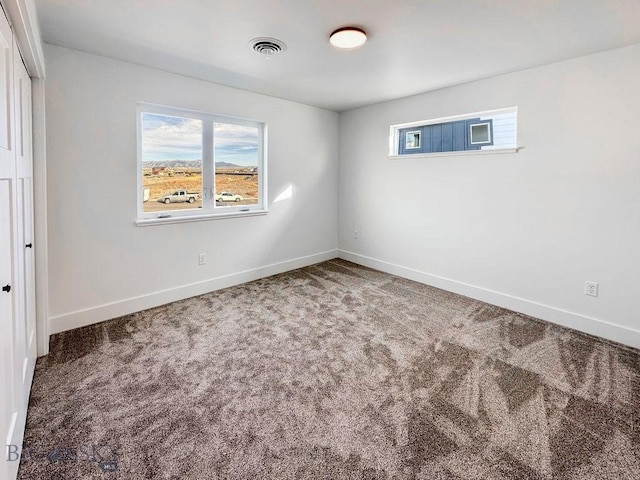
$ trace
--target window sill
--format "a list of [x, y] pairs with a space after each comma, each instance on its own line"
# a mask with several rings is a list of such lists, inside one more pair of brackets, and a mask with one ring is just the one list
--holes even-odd
[[515, 148], [502, 148], [498, 149], [476, 150], [457, 151], [449, 152], [422, 153], [398, 155], [388, 155], [388, 158], [392, 160], [403, 159], [416, 159], [438, 157], [461, 156], [495, 154], [514, 153], [518, 153], [522, 147], [517, 147]]
[[182, 223], [203, 221], [254, 216], [262, 216], [267, 214], [269, 210], [253, 210], [249, 211], [239, 211], [227, 213], [216, 213], [196, 215], [162, 217], [137, 219], [135, 222], [136, 226], [150, 226]]

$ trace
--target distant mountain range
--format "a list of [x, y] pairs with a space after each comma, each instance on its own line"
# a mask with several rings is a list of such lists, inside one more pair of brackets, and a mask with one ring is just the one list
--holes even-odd
[[[147, 161], [143, 162], [143, 167], [146, 168], [162, 167], [175, 169], [176, 168], [201, 168], [201, 160], [164, 160], [162, 161]], [[245, 168], [247, 167], [231, 163], [225, 162], [216, 162], [216, 168]]]
[[245, 168], [241, 166], [236, 164], [225, 162], [216, 162], [215, 164], [217, 168]]

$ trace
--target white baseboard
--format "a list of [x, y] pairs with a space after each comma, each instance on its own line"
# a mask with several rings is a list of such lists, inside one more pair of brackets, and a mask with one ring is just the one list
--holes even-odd
[[49, 333], [53, 334], [104, 321], [187, 298], [281, 273], [311, 265], [338, 257], [338, 249], [320, 253], [260, 267], [166, 290], [131, 298], [86, 309], [55, 316], [50, 318]]
[[348, 261], [435, 287], [518, 312], [556, 324], [603, 338], [636, 348], [640, 348], [640, 331], [558, 308], [476, 286], [402, 266], [343, 250], [339, 250], [339, 257]]
[[183, 286], [56, 316], [50, 318], [49, 330], [52, 334], [96, 323], [176, 301], [303, 267], [338, 257], [365, 266], [469, 297], [606, 339], [636, 348], [640, 348], [640, 331], [569, 311], [450, 279], [343, 250], [328, 251], [215, 278]]

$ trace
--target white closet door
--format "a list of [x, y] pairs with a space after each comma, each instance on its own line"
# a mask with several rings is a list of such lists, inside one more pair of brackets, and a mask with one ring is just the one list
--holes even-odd
[[[13, 123], [13, 48], [12, 33], [4, 15], [0, 13], [0, 288], [0, 344], [1, 350], [0, 383], [0, 435], [3, 444], [10, 445], [15, 441], [20, 429], [19, 406], [16, 376], [19, 368], [15, 363], [15, 347], [16, 335], [15, 328], [17, 304], [16, 293], [17, 273], [15, 267], [15, 251], [16, 233], [14, 220], [16, 211], [14, 142]], [[12, 478], [17, 467], [16, 462], [8, 462], [4, 454], [0, 469], [0, 478]]]
[[33, 218], [33, 169], [31, 139], [31, 81], [15, 44], [6, 18], [0, 14], [0, 288], [0, 416], [0, 438], [4, 448], [0, 463], [0, 480], [16, 478], [18, 466], [18, 455], [24, 432], [29, 396], [36, 356], [35, 286]]
[[16, 363], [20, 368], [18, 375], [19, 400], [26, 413], [36, 356], [35, 278], [33, 225], [33, 190], [32, 186], [33, 166], [31, 151], [31, 81], [18, 50], [14, 46], [14, 86], [15, 126], [16, 194], [17, 255], [19, 288], [17, 290], [19, 305], [17, 309], [16, 340]]
[[[14, 251], [13, 246], [12, 214], [13, 202], [10, 179], [0, 178], [0, 285], [4, 288], [0, 293], [0, 398], [0, 434], [3, 445], [14, 445], [19, 428], [19, 418], [15, 377], [16, 369], [14, 358], [14, 330], [13, 325], [15, 316], [14, 301], [15, 294], [12, 268]], [[14, 478], [17, 471], [16, 461], [8, 461], [3, 448], [3, 456], [0, 465], [0, 479], [7, 479]]]

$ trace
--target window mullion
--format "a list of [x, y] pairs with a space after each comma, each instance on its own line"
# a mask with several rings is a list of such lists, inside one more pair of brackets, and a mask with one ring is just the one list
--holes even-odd
[[215, 205], [215, 180], [214, 137], [213, 120], [209, 119], [203, 119], [203, 175], [202, 179], [203, 197], [203, 210], [212, 210]]

